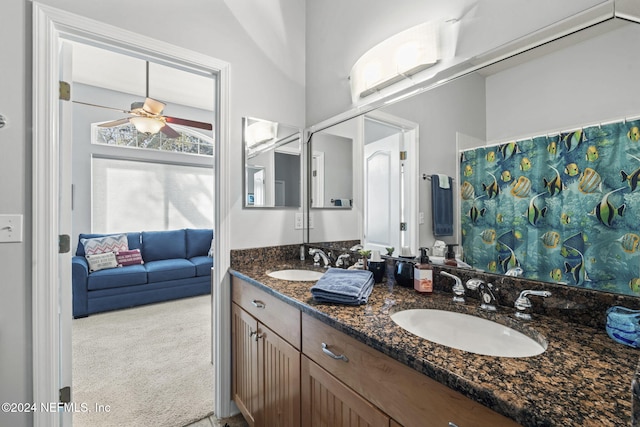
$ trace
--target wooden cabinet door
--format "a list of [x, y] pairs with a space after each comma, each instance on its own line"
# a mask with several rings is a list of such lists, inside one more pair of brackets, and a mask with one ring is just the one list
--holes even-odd
[[315, 363], [303, 355], [301, 363], [302, 405], [302, 427], [390, 427], [390, 418]]
[[259, 382], [258, 339], [257, 340], [258, 323], [255, 319], [235, 304], [232, 305], [232, 395], [234, 400], [250, 427], [256, 427], [255, 417], [260, 405]]
[[262, 368], [262, 372], [259, 378], [259, 389], [261, 393], [262, 404], [256, 416], [256, 421], [259, 426], [300, 427], [300, 352], [290, 344], [263, 324], [258, 323], [259, 336], [259, 364]]

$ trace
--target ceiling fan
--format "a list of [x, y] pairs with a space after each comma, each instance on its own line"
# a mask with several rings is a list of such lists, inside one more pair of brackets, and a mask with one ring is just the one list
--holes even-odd
[[147, 60], [146, 65], [146, 92], [147, 96], [144, 102], [132, 102], [130, 110], [125, 110], [74, 100], [75, 103], [114, 110], [131, 115], [132, 116], [100, 124], [99, 127], [114, 127], [129, 123], [133, 124], [138, 131], [148, 134], [154, 134], [161, 132], [171, 138], [176, 138], [181, 135], [174, 129], [169, 126], [168, 123], [208, 130], [212, 130], [212, 124], [198, 121], [168, 116], [162, 114], [166, 104], [148, 96], [149, 90], [149, 63]]

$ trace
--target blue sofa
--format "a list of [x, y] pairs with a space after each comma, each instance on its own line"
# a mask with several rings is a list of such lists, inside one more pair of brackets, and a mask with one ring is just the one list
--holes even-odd
[[73, 318], [86, 317], [91, 314], [181, 298], [207, 294], [211, 292], [211, 270], [213, 266], [213, 258], [208, 256], [213, 236], [213, 229], [181, 229], [180, 230], [131, 232], [127, 234], [129, 249], [140, 249], [144, 264], [98, 270], [90, 273], [82, 239], [106, 236], [108, 234], [80, 234], [76, 254], [72, 259]]

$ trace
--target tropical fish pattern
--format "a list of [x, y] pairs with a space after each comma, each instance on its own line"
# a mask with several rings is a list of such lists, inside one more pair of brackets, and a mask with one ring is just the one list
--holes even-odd
[[548, 189], [550, 195], [552, 196], [560, 193], [565, 187], [559, 172], [555, 167], [549, 166], [556, 172], [556, 176], [548, 181], [546, 178], [543, 178], [543, 182], [544, 186]]
[[465, 180], [461, 186], [461, 196], [463, 200], [470, 200], [474, 199], [475, 195], [475, 190], [472, 184]]
[[626, 234], [619, 239], [619, 240], [624, 251], [628, 253], [632, 253], [636, 251], [640, 242], [640, 236], [635, 233], [626, 233]]
[[556, 248], [560, 240], [560, 235], [558, 232], [554, 231], [548, 231], [543, 234], [541, 238], [545, 247], [548, 248]]
[[490, 199], [495, 197], [499, 194], [500, 190], [496, 177], [492, 174], [488, 174], [493, 177], [493, 182], [489, 184], [482, 184], [483, 190], [487, 195]]
[[616, 293], [640, 296], [640, 279], [638, 272], [640, 261], [640, 128], [640, 119], [603, 124], [547, 136], [533, 137], [465, 151], [460, 158], [462, 244], [466, 262], [476, 268], [503, 274], [512, 268], [521, 268], [527, 278]]
[[597, 191], [601, 191], [602, 179], [598, 172], [591, 168], [587, 167], [582, 173], [579, 179], [578, 189], [583, 193], [589, 194]]
[[528, 196], [530, 192], [531, 188], [531, 184], [532, 184], [530, 179], [524, 176], [520, 176], [517, 180], [512, 183], [511, 194], [519, 198], [524, 198]]

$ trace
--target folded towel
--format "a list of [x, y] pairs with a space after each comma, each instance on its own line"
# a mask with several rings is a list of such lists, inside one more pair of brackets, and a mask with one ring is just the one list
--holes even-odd
[[357, 305], [366, 304], [373, 288], [374, 280], [372, 272], [365, 270], [348, 270], [336, 268], [330, 268], [325, 273], [311, 289], [312, 297], [319, 302], [328, 302], [352, 305]]
[[437, 174], [439, 183], [439, 187], [442, 189], [449, 189], [450, 187], [449, 181], [449, 177], [445, 174]]

